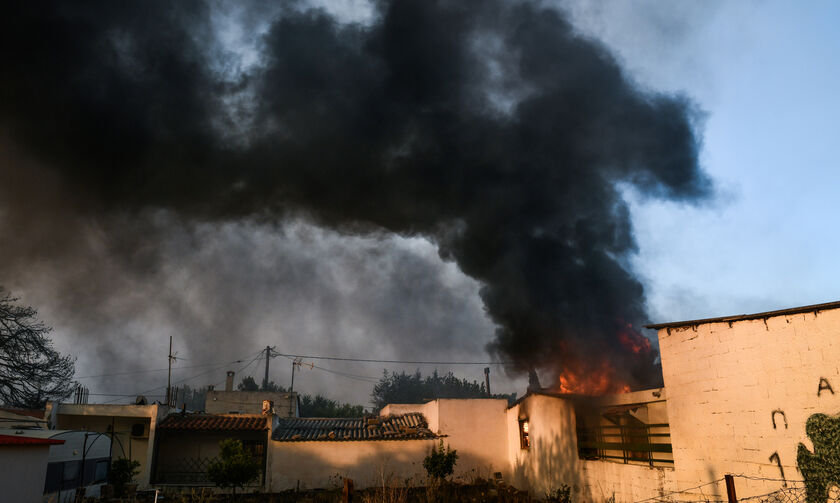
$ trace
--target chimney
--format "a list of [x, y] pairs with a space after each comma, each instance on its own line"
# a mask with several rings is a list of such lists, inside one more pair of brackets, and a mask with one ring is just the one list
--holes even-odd
[[225, 391], [233, 391], [233, 387], [235, 371], [227, 371], [227, 374], [225, 386]]

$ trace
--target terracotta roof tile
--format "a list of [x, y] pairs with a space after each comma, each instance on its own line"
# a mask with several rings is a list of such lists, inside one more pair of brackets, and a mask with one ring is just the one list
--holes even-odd
[[28, 416], [33, 417], [39, 419], [44, 419], [45, 410], [33, 409], [26, 409], [4, 408], [0, 408], [0, 411], [3, 411], [23, 416]]
[[178, 414], [171, 414], [157, 425], [157, 429], [168, 430], [199, 430], [254, 431], [267, 430], [268, 428], [266, 416], [246, 415], [225, 415], [191, 414], [184, 415]]
[[361, 418], [280, 418], [271, 438], [276, 441], [348, 441], [433, 439], [438, 437], [428, 428], [428, 424], [422, 413], [410, 413], [383, 417]]
[[40, 438], [11, 435], [0, 435], [0, 445], [9, 446], [16, 446], [25, 445], [29, 446], [48, 445], [55, 445], [64, 444], [65, 440], [60, 439]]

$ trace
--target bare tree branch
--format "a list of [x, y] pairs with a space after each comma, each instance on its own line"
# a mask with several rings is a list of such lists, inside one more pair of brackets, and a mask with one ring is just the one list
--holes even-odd
[[30, 408], [42, 408], [47, 400], [66, 398], [72, 392], [75, 359], [60, 354], [53, 348], [51, 339], [47, 335], [52, 329], [36, 318], [38, 312], [31, 307], [15, 305], [18, 300], [0, 286], [0, 402], [8, 406]]

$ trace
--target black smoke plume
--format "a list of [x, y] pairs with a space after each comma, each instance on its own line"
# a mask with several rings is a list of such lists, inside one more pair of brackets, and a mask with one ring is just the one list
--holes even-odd
[[[644, 195], [692, 201], [710, 194], [710, 183], [698, 166], [697, 114], [688, 100], [637, 88], [603, 46], [576, 33], [562, 13], [535, 2], [494, 0], [379, 0], [368, 23], [349, 23], [295, 1], [276, 8], [259, 3], [227, 13], [215, 2], [161, 0], [137, 2], [18, 2], [5, 6], [0, 27], [3, 75], [0, 79], [1, 221], [8, 235], [18, 235], [17, 260], [61, 253], [79, 222], [116, 217], [106, 229], [116, 253], [131, 254], [134, 268], [155, 267], [154, 232], [131, 219], [163, 210], [186, 222], [283, 221], [294, 216], [347, 233], [391, 233], [429, 238], [444, 258], [481, 283], [481, 298], [498, 331], [489, 350], [520, 373], [533, 367], [583, 375], [610, 367], [616, 380], [636, 386], [653, 383], [655, 355], [634, 328], [646, 321], [644, 289], [625, 263], [636, 247], [622, 187], [633, 187]], [[218, 34], [225, 19], [255, 31], [256, 63], [245, 66]]]

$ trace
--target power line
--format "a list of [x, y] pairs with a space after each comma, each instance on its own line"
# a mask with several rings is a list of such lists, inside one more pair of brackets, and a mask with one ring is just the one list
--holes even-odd
[[[364, 382], [375, 383], [379, 381], [379, 378], [337, 371], [316, 365], [311, 363], [306, 365], [332, 374], [351, 379]], [[293, 361], [295, 359], [289, 355], [277, 353], [278, 356], [282, 356]]]
[[[282, 354], [272, 351], [275, 355], [294, 358], [297, 357], [316, 360], [324, 360], [345, 361], [365, 363], [383, 363], [406, 364], [464, 365], [507, 365], [511, 362], [479, 362], [457, 361], [422, 361], [400, 360], [368, 359], [311, 355]], [[75, 376], [74, 379], [85, 379], [139, 374], [146, 373], [167, 371], [169, 368], [155, 368], [151, 369], [141, 369], [133, 371], [120, 372], [80, 376]], [[244, 359], [231, 362], [220, 362], [208, 363], [185, 366], [173, 367], [173, 370], [187, 369], [221, 365], [233, 363], [242, 363]], [[178, 357], [179, 360], [185, 360], [184, 358]]]
[[[132, 371], [113, 373], [93, 375], [81, 376], [74, 377], [74, 379], [79, 379], [116, 376], [138, 374], [143, 373], [163, 371], [167, 371], [169, 368], [159, 368], [157, 369], [143, 369]], [[231, 362], [220, 362], [200, 364], [188, 366], [173, 367], [173, 370], [196, 368], [228, 364], [233, 363], [240, 363], [244, 361], [244, 360], [238, 360]], [[179, 361], [184, 358], [178, 357]]]
[[348, 361], [352, 362], [373, 363], [417, 364], [452, 365], [511, 365], [513, 362], [492, 362], [484, 361], [480, 362], [470, 361], [425, 361], [403, 360], [367, 359], [357, 358], [310, 355], [291, 354], [275, 353], [281, 356], [296, 358], [301, 358], [319, 360]]
[[[232, 362], [224, 362], [204, 372], [202, 372], [191, 377], [174, 382], [173, 384], [182, 384], [217, 370], [225, 366], [234, 363], [240, 363], [246, 359], [250, 355]], [[156, 391], [168, 387], [164, 385], [165, 386], [159, 386], [136, 394], [128, 395], [127, 396], [147, 395], [154, 391]], [[243, 369], [255, 361], [259, 356], [259, 354], [263, 351], [261, 350], [254, 359], [249, 362]], [[112, 403], [120, 399], [120, 398], [112, 400], [104, 403]], [[159, 396], [158, 394], [153, 396]]]

